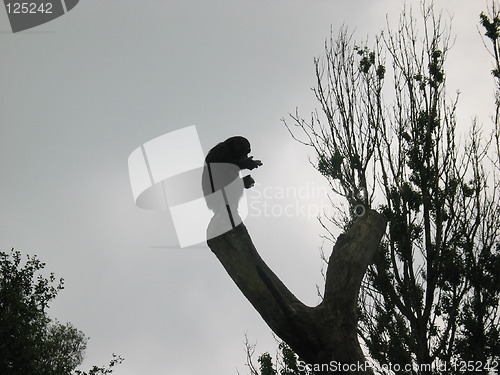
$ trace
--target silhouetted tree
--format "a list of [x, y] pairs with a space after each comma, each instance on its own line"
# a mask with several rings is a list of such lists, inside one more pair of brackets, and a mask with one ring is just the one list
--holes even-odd
[[[449, 373], [480, 370], [484, 373], [500, 354], [499, 323], [500, 263], [499, 248], [500, 220], [498, 166], [491, 164], [497, 159], [490, 140], [498, 138], [498, 98], [495, 118], [496, 130], [491, 137], [474, 121], [463, 144], [459, 144], [455, 112], [458, 99], [450, 103], [446, 90], [445, 62], [449, 48], [449, 28], [434, 10], [422, 3], [420, 19], [416, 19], [410, 10], [404, 10], [397, 27], [384, 30], [370, 47], [365, 43], [356, 44], [344, 28], [336, 38], [332, 35], [325, 45], [325, 57], [315, 60], [317, 83], [314, 93], [322, 108], [305, 121], [297, 111], [292, 117], [293, 126], [287, 125], [294, 139], [315, 149], [317, 156], [316, 167], [329, 181], [333, 190], [345, 198], [349, 207], [341, 218], [330, 218], [333, 224], [350, 229], [354, 218], [368, 207], [377, 207], [389, 221], [389, 231], [383, 238], [367, 273], [358, 306], [360, 321], [358, 331], [372, 358], [380, 365], [390, 367], [396, 373], [426, 374], [440, 373], [443, 368]], [[493, 46], [496, 65], [493, 73], [498, 83], [498, 54], [499, 16], [494, 7], [492, 18], [482, 15], [481, 21]]]
[[52, 272], [47, 278], [40, 273], [46, 265], [34, 256], [28, 256], [26, 262], [22, 261], [21, 252], [12, 250], [8, 253], [0, 251], [0, 375], [68, 375], [72, 373], [78, 375], [99, 375], [110, 374], [114, 365], [123, 361], [120, 357], [114, 355], [108, 367], [94, 366], [88, 373], [75, 369], [82, 363], [87, 342], [87, 337], [70, 323], [63, 324], [49, 318], [46, 311], [50, 301], [56, 297], [59, 291], [63, 289], [63, 279], [57, 280]]

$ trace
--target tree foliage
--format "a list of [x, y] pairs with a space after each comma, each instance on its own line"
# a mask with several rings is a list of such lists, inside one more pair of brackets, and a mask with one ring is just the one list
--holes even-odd
[[9, 252], [0, 252], [0, 373], [4, 375], [68, 375], [72, 373], [79, 375], [101, 375], [111, 373], [111, 368], [123, 360], [119, 357], [114, 355], [108, 367], [93, 367], [88, 373], [75, 369], [82, 363], [87, 343], [87, 337], [70, 323], [63, 324], [50, 318], [47, 313], [48, 305], [63, 288], [63, 279], [56, 279], [52, 272], [47, 278], [40, 273], [46, 265], [35, 256], [28, 256], [24, 263], [20, 252], [13, 249]]
[[249, 344], [248, 339], [245, 344], [247, 353], [247, 365], [250, 370], [250, 375], [314, 375], [314, 373], [307, 367], [305, 362], [301, 361], [296, 354], [284, 341], [280, 341], [278, 345], [278, 351], [274, 359], [267, 351], [257, 358], [258, 366], [255, 365], [253, 361], [253, 357], [255, 350], [255, 345]]
[[[388, 28], [378, 35], [372, 47], [366, 42], [357, 44], [345, 28], [325, 42], [325, 57], [315, 60], [317, 84], [313, 90], [322, 110], [313, 112], [308, 121], [297, 112], [292, 117], [292, 126], [285, 122], [292, 136], [300, 142], [313, 148], [317, 155], [317, 168], [328, 180], [333, 190], [346, 199], [349, 209], [342, 218], [329, 218], [333, 223], [345, 229], [352, 224], [359, 206], [375, 207], [389, 219], [389, 228], [367, 273], [359, 306], [360, 319], [359, 332], [372, 358], [380, 365], [396, 364], [414, 369], [395, 373], [437, 373], [444, 367], [451, 373], [461, 372], [456, 363], [474, 362], [482, 371], [500, 354], [499, 321], [500, 269], [500, 206], [498, 194], [498, 147], [495, 154], [490, 140], [498, 138], [499, 99], [496, 103], [495, 129], [491, 137], [475, 121], [470, 125], [466, 140], [460, 142], [456, 113], [457, 99], [450, 102], [446, 89], [445, 63], [450, 46], [450, 28], [434, 10], [422, 3], [420, 18], [414, 18], [412, 10], [404, 9], [396, 29]], [[488, 16], [482, 14], [480, 20], [493, 47], [496, 64], [493, 74], [498, 83], [498, 56], [499, 14]]]

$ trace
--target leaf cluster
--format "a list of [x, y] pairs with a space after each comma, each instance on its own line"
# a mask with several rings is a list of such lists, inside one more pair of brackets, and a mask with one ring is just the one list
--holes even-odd
[[23, 375], [27, 374], [46, 375], [68, 375], [72, 373], [76, 375], [103, 375], [112, 373], [112, 367], [121, 362], [122, 358], [114, 355], [108, 367], [102, 367], [94, 366], [88, 373], [76, 369], [83, 361], [88, 338], [70, 323], [63, 324], [50, 318], [47, 313], [49, 304], [63, 288], [64, 283], [63, 279], [57, 279], [52, 272], [47, 277], [42, 274], [45, 264], [35, 256], [28, 256], [24, 262], [20, 253], [12, 248], [10, 252], [0, 252], [0, 375]]
[[303, 361], [299, 366], [299, 358], [287, 344], [282, 340], [278, 345], [278, 351], [275, 359], [267, 352], [266, 352], [259, 356], [257, 360], [259, 365], [258, 368], [252, 362], [252, 355], [254, 350], [254, 346], [250, 347], [247, 342], [248, 365], [251, 371], [251, 375], [314, 375], [314, 372], [309, 371], [308, 365], [307, 367]]

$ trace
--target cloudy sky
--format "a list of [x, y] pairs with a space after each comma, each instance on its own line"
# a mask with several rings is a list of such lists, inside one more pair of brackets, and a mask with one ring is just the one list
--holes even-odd
[[[309, 305], [317, 304], [316, 284], [321, 284], [320, 235], [324, 233], [314, 217], [319, 207], [328, 205], [324, 181], [307, 162], [311, 151], [293, 141], [280, 120], [298, 106], [305, 115], [316, 107], [310, 89], [314, 84], [313, 58], [321, 55], [325, 38], [344, 24], [355, 30], [359, 39], [375, 34], [385, 25], [387, 13], [395, 23], [403, 2], [388, 0], [278, 0], [272, 1], [82, 0], [71, 12], [51, 22], [13, 35], [4, 9], [0, 11], [0, 245], [3, 252], [13, 247], [25, 253], [36, 254], [47, 263], [46, 269], [65, 279], [66, 287], [51, 306], [50, 314], [63, 322], [70, 321], [90, 337], [84, 368], [107, 363], [113, 352], [126, 358], [115, 374], [237, 374], [246, 374], [244, 336], [257, 343], [257, 353], [276, 350], [271, 332], [234, 285], [206, 244], [180, 249], [169, 211], [144, 211], [134, 204], [126, 161], [133, 150], [148, 141], [176, 129], [196, 125], [204, 152], [231, 135], [244, 135], [252, 141], [252, 152], [265, 166], [251, 173], [258, 183], [249, 197], [255, 199], [246, 224], [260, 254], [296, 295]], [[479, 13], [486, 8], [486, 1], [478, 0], [435, 1], [437, 8], [452, 16], [456, 42], [447, 62], [449, 91], [461, 90], [460, 126], [465, 129], [476, 114], [486, 124], [493, 107], [493, 86], [489, 74], [491, 66], [477, 29]]]

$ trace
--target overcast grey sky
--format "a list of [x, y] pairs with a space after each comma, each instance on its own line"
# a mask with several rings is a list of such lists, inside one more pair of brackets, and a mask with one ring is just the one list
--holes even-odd
[[[134, 205], [126, 162], [130, 153], [145, 142], [176, 129], [196, 124], [205, 153], [216, 143], [232, 135], [244, 135], [252, 141], [253, 155], [265, 165], [251, 173], [258, 182], [252, 197], [261, 199], [266, 188], [268, 202], [276, 209], [265, 214], [258, 202], [246, 224], [261, 255], [294, 293], [306, 303], [317, 304], [316, 284], [321, 284], [319, 249], [322, 231], [316, 219], [303, 216], [301, 210], [328, 204], [323, 194], [325, 183], [307, 162], [311, 151], [292, 141], [280, 120], [299, 106], [306, 115], [315, 105], [310, 89], [314, 84], [313, 58], [321, 55], [325, 38], [344, 24], [355, 30], [359, 39], [377, 33], [385, 24], [386, 13], [396, 22], [402, 1], [382, 0], [168, 1], [82, 0], [71, 12], [49, 23], [12, 35], [4, 9], [0, 13], [0, 248], [4, 251], [14, 247], [24, 253], [37, 254], [57, 276], [65, 278], [66, 288], [53, 303], [49, 313], [63, 322], [70, 321], [90, 337], [85, 367], [106, 363], [114, 351], [126, 359], [116, 370], [116, 375], [204, 374], [248, 374], [245, 365], [244, 335], [258, 342], [257, 353], [276, 350], [270, 330], [239, 292], [207, 246], [179, 249], [169, 212], [143, 211]], [[453, 32], [458, 38], [447, 62], [449, 91], [461, 90], [460, 122], [465, 129], [476, 114], [486, 124], [493, 109], [493, 85], [489, 73], [491, 65], [477, 30], [479, 13], [486, 8], [486, 1], [478, 0], [435, 1], [437, 8], [454, 15]], [[306, 196], [279, 196], [288, 187], [308, 192]], [[299, 208], [297, 214], [281, 215], [279, 209], [288, 204]]]

